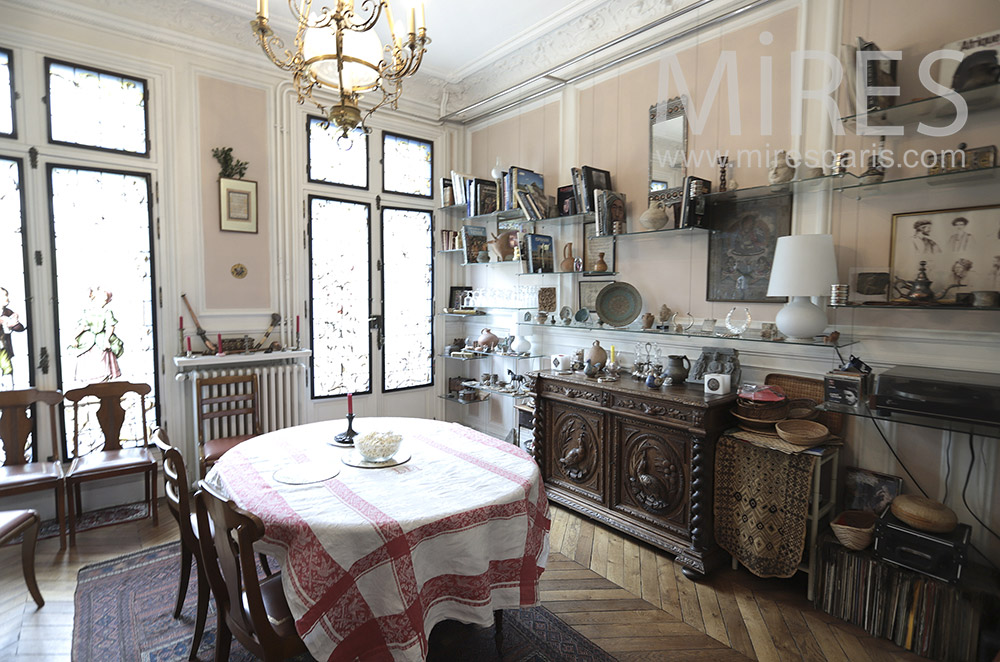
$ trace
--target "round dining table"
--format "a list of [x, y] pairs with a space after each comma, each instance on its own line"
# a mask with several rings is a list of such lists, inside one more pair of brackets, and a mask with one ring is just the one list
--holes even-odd
[[299, 634], [316, 660], [377, 660], [422, 661], [427, 656], [429, 633], [436, 623], [448, 619], [487, 626], [493, 622], [493, 610], [539, 605], [538, 581], [548, 556], [548, 504], [537, 463], [520, 448], [456, 423], [414, 418], [357, 418], [352, 425], [359, 435], [375, 431], [401, 433], [403, 440], [395, 458], [402, 463], [378, 468], [357, 467], [357, 450], [336, 446], [333, 438], [347, 428], [343, 420], [327, 421], [282, 429], [247, 440], [224, 454], [205, 479], [263, 522], [265, 531], [260, 550], [275, 558], [281, 566], [283, 589]]

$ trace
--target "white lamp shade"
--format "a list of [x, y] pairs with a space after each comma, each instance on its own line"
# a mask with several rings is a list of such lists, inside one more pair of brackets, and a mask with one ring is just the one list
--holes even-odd
[[766, 296], [816, 296], [829, 295], [831, 285], [837, 282], [837, 272], [832, 235], [809, 234], [778, 237]]
[[[377, 65], [383, 58], [382, 45], [374, 29], [363, 32], [343, 30], [343, 54], [366, 62], [368, 65], [346, 60], [344, 64], [343, 80], [346, 91], [362, 91], [372, 88], [378, 79]], [[304, 37], [303, 54], [307, 62], [311, 62], [309, 66], [310, 73], [324, 85], [339, 91], [339, 81], [337, 65], [336, 33], [331, 27], [323, 28], [308, 28]]]

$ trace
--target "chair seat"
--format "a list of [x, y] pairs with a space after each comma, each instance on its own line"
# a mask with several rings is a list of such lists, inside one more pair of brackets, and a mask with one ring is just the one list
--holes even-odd
[[44, 487], [60, 483], [63, 476], [61, 464], [56, 462], [35, 462], [26, 464], [0, 467], [0, 489], [9, 488], [19, 488]]
[[[281, 573], [278, 572], [260, 581], [261, 593], [268, 619], [277, 634], [283, 638], [298, 637], [294, 622], [283, 591], [281, 581]], [[249, 613], [249, 608], [246, 604], [246, 597], [244, 593], [244, 606]]]
[[155, 459], [146, 447], [140, 448], [129, 448], [120, 450], [93, 452], [76, 459], [66, 475], [67, 479], [82, 478], [132, 469], [139, 469], [156, 464]]
[[240, 443], [256, 436], [252, 434], [222, 437], [206, 441], [204, 445], [205, 463], [209, 465], [218, 461], [224, 453], [228, 451]]
[[0, 542], [4, 541], [20, 532], [22, 527], [37, 518], [36, 510], [26, 509], [22, 510], [0, 511]]

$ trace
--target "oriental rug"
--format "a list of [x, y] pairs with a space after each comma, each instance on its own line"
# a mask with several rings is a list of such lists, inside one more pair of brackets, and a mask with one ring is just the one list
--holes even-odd
[[802, 557], [805, 544], [808, 507], [815, 456], [786, 453], [756, 445], [724, 434], [716, 444], [714, 512], [716, 542], [758, 577], [790, 577], [796, 572]]
[[[78, 534], [82, 532], [107, 526], [140, 520], [149, 517], [149, 507], [147, 502], [142, 501], [133, 503], [113, 506], [86, 512], [76, 518], [76, 530]], [[38, 536], [39, 540], [58, 537], [58, 520], [54, 518], [42, 521]], [[6, 544], [21, 544], [21, 535]]]
[[[176, 596], [180, 558], [179, 543], [169, 543], [82, 568], [79, 572], [75, 600], [72, 660], [179, 662], [187, 659], [194, 627], [198, 578], [193, 571], [181, 618], [171, 618]], [[461, 660], [517, 662], [615, 662], [615, 659], [564, 623], [543, 607], [504, 611], [503, 627], [504, 639], [503, 655], [500, 659], [495, 651], [492, 628], [477, 628], [452, 622], [438, 623], [431, 635], [431, 652], [427, 662], [453, 662]], [[210, 607], [205, 634], [198, 653], [198, 660], [213, 660], [216, 622], [213, 602]], [[234, 639], [230, 661], [247, 662], [256, 659]], [[306, 655], [301, 662], [313, 659]]]

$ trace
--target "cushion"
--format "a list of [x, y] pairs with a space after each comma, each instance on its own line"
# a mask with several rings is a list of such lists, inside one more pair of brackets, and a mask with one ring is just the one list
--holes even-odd
[[22, 510], [0, 511], [0, 541], [5, 541], [20, 532], [24, 526], [38, 518], [36, 511], [31, 509]]
[[77, 478], [133, 469], [139, 470], [155, 463], [153, 456], [146, 448], [129, 448], [113, 451], [100, 451], [87, 454], [76, 459], [67, 473], [67, 478]]
[[240, 443], [257, 435], [252, 434], [239, 435], [214, 439], [205, 442], [204, 447], [204, 460], [207, 465], [213, 464], [221, 458], [223, 454]]
[[0, 489], [7, 488], [25, 489], [51, 487], [62, 479], [62, 469], [60, 463], [50, 462], [34, 462], [26, 464], [0, 467]]

